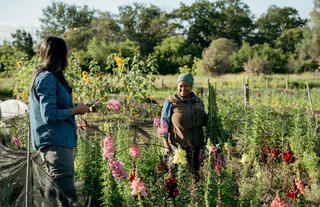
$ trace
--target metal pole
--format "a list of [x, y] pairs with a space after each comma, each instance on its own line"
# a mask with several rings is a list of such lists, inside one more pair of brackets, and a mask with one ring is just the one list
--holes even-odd
[[310, 89], [308, 83], [308, 81], [306, 81], [307, 90], [309, 99], [310, 106], [312, 115], [314, 116], [314, 110], [313, 109], [311, 96]]
[[30, 126], [29, 124], [28, 135], [28, 142], [27, 147], [28, 145], [27, 152], [27, 162], [26, 177], [26, 198], [25, 196], [26, 207], [28, 207], [29, 197], [29, 180], [30, 164]]

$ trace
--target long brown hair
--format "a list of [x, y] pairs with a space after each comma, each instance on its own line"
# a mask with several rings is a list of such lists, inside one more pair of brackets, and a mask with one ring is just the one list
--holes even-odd
[[34, 83], [36, 79], [39, 74], [40, 73], [46, 70], [49, 71], [54, 74], [59, 81], [66, 86], [67, 89], [71, 94], [72, 90], [71, 88], [68, 84], [63, 74], [68, 64], [67, 57], [68, 59], [68, 50], [67, 46], [65, 42], [62, 38], [51, 36], [49, 36], [42, 41], [40, 48], [40, 55], [44, 63], [36, 67], [32, 74], [31, 85], [31, 90], [33, 90]]

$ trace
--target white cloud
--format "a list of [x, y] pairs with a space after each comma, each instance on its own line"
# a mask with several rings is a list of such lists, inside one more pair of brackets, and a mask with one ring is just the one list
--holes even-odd
[[0, 21], [0, 44], [2, 44], [3, 40], [11, 41], [13, 40], [11, 36], [11, 34], [16, 32], [17, 28], [18, 29], [24, 30], [30, 33], [33, 37], [34, 39], [36, 36], [36, 30], [40, 28], [34, 26], [23, 24], [22, 24], [15, 22], [10, 22]]

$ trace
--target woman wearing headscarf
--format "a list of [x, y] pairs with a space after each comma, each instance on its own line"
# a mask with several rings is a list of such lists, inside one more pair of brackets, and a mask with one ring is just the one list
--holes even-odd
[[77, 137], [75, 120], [74, 115], [79, 114], [83, 114], [89, 112], [89, 106], [81, 103], [75, 108], [72, 101], [72, 89], [69, 85], [64, 76], [64, 72], [67, 66], [68, 51], [67, 46], [64, 40], [58, 37], [50, 36], [42, 41], [40, 48], [40, 53], [43, 63], [35, 68], [32, 75], [30, 97], [30, 129], [34, 149], [39, 150], [41, 157], [44, 162], [48, 174], [59, 188], [63, 191], [64, 195], [56, 192], [55, 188], [51, 185], [46, 186], [45, 197], [50, 200], [53, 198], [59, 200], [53, 205], [60, 206], [80, 206], [77, 200], [74, 182], [74, 162], [73, 151], [77, 144]]
[[187, 159], [193, 173], [197, 176], [200, 165], [199, 156], [200, 149], [205, 145], [205, 140], [203, 131], [203, 127], [206, 123], [206, 113], [205, 113], [203, 101], [195, 95], [192, 91], [194, 80], [192, 75], [188, 73], [179, 74], [177, 81], [177, 93], [167, 98], [164, 104], [161, 115], [161, 125], [164, 121], [168, 126], [168, 132], [161, 135], [164, 140], [164, 144], [167, 154], [172, 154], [172, 146], [176, 147], [180, 146], [187, 154]]

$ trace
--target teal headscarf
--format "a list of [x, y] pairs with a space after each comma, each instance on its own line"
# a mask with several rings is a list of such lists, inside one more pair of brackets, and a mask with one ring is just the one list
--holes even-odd
[[192, 74], [188, 73], [184, 73], [179, 75], [177, 80], [177, 84], [179, 84], [180, 81], [184, 81], [188, 82], [191, 86], [192, 88], [193, 86], [194, 80]]

